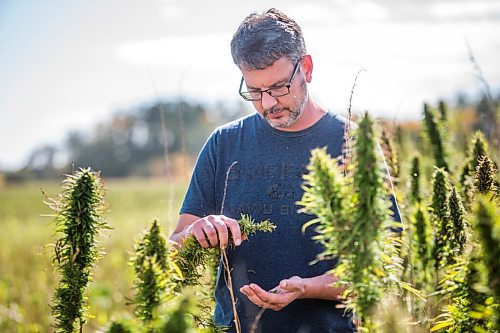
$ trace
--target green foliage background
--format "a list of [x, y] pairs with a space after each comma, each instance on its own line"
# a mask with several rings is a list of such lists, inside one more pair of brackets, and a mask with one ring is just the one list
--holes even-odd
[[[54, 332], [50, 304], [59, 277], [52, 265], [53, 246], [46, 245], [56, 241], [54, 219], [49, 215], [54, 213], [42, 202], [61, 193], [60, 181], [65, 177], [61, 176], [56, 180], [20, 183], [14, 184], [0, 182], [0, 332]], [[89, 319], [83, 332], [92, 332], [102, 330], [114, 319], [125, 319], [133, 317], [134, 306], [128, 304], [134, 295], [133, 284], [134, 277], [133, 269], [129, 264], [134, 241], [155, 218], [159, 220], [166, 234], [170, 233], [177, 221], [178, 211], [187, 186], [187, 177], [178, 177], [174, 179], [158, 178], [141, 178], [113, 179], [104, 173], [108, 211], [104, 217], [111, 228], [100, 242], [106, 253], [93, 271], [93, 280], [89, 287]], [[394, 179], [395, 191], [406, 226], [414, 219], [418, 207], [425, 213], [432, 193], [432, 175], [435, 171], [436, 160], [423, 122], [387, 123], [380, 121], [379, 125], [388, 129], [388, 135], [394, 140], [398, 156], [393, 159], [398, 165], [399, 177]], [[445, 145], [449, 154], [447, 159], [450, 181], [455, 184], [459, 183], [464, 164], [470, 163], [469, 158], [471, 154], [469, 145], [478, 121], [473, 110], [460, 110], [450, 109], [446, 115], [446, 120], [435, 118], [447, 129]], [[418, 190], [414, 187], [412, 195], [413, 161], [416, 152], [420, 153]], [[498, 146], [490, 142], [489, 152], [494, 162], [499, 162]], [[420, 207], [416, 202], [420, 197], [422, 201]], [[462, 187], [459, 194], [464, 198]], [[424, 276], [423, 281], [429, 278]]]
[[[0, 188], [0, 301], [0, 332], [54, 332], [50, 325], [54, 323], [49, 305], [59, 277], [51, 264], [53, 248], [45, 245], [55, 241], [53, 217], [42, 215], [54, 213], [43, 203], [45, 199], [40, 189], [49, 197], [55, 197], [61, 190], [59, 181], [47, 181], [30, 183]], [[89, 286], [90, 319], [84, 328], [84, 332], [91, 332], [103, 327], [113, 316], [132, 315], [134, 306], [127, 305], [133, 296], [133, 270], [129, 263], [129, 254], [133, 249], [133, 241], [150, 223], [154, 218], [158, 218], [167, 233], [171, 231], [177, 221], [179, 207], [187, 186], [187, 180], [145, 179], [134, 179], [118, 180], [112, 179], [105, 182], [108, 211], [104, 216], [112, 229], [107, 232], [107, 237], [100, 239], [106, 253], [93, 271], [93, 281]]]

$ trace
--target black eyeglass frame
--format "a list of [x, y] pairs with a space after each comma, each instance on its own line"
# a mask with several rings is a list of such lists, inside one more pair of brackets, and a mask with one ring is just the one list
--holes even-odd
[[[270, 89], [255, 91], [251, 93], [253, 93], [260, 92], [260, 98], [257, 99], [250, 96], [250, 92], [246, 91], [242, 91], [244, 80], [243, 75], [240, 84], [239, 90], [239, 94], [244, 100], [249, 101], [258, 101], [262, 100], [263, 93], [268, 93], [271, 97], [276, 98], [284, 96], [290, 94], [290, 88], [292, 84], [298, 70], [300, 63], [302, 59], [299, 59], [299, 60], [295, 66], [293, 73], [290, 79], [287, 84], [283, 85], [283, 86], [271, 88]], [[277, 95], [272, 93], [273, 90], [285, 88], [286, 87], [287, 88], [287, 92], [282, 94], [277, 94]], [[249, 95], [245, 95], [245, 93], [247, 94]]]

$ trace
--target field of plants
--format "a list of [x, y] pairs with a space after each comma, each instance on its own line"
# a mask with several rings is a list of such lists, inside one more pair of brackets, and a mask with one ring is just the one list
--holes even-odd
[[[53, 293], [57, 284], [58, 274], [52, 266], [52, 257], [54, 256], [55, 228], [54, 216], [45, 216], [55, 214], [43, 201], [47, 201], [41, 190], [51, 199], [61, 192], [61, 182], [51, 181], [8, 186], [0, 189], [0, 219], [1, 223], [0, 244], [0, 332], [50, 332], [55, 330], [49, 326], [54, 323], [50, 306]], [[185, 192], [187, 180], [174, 182], [163, 179], [131, 179], [105, 181], [106, 196], [109, 212], [103, 214], [112, 229], [105, 232], [106, 236], [99, 239], [106, 253], [93, 270], [94, 281], [90, 283], [88, 297], [91, 305], [88, 312], [91, 317], [84, 331], [90, 332], [102, 327], [115, 315], [132, 314], [133, 307], [129, 306], [127, 299], [132, 297], [133, 268], [128, 264], [135, 240], [156, 217], [167, 232], [176, 223], [181, 200]]]
[[[300, 204], [305, 211], [319, 216], [315, 224], [327, 256], [339, 256], [341, 264], [334, 269], [341, 277], [339, 284], [347, 287], [346, 304], [355, 314], [359, 332], [498, 332], [500, 328], [500, 217], [498, 190], [498, 107], [494, 112], [494, 127], [482, 127], [472, 110], [450, 110], [442, 103], [436, 106], [424, 105], [421, 122], [395, 124], [380, 122], [376, 124], [366, 115], [358, 119], [359, 129], [348, 141], [348, 148], [340, 164], [320, 149], [313, 151], [304, 184], [305, 192]], [[214, 257], [225, 259], [225, 252], [203, 251], [187, 239], [185, 250], [167, 255], [164, 236], [173, 228], [187, 181], [151, 180], [104, 180], [104, 192], [100, 190], [100, 178], [94, 173], [82, 170], [65, 180], [64, 196], [51, 202], [63, 190], [58, 182], [7, 185], [0, 189], [0, 332], [50, 332], [56, 330], [62, 332], [167, 332], [216, 331], [209, 318], [211, 302], [207, 300], [206, 286], [212, 283]], [[401, 211], [405, 230], [400, 234], [388, 213], [388, 190], [382, 171], [374, 166], [380, 163], [377, 147], [377, 140], [383, 149]], [[270, 224], [255, 225], [244, 216], [240, 222], [246, 232], [273, 232]], [[204, 284], [205, 293], [196, 292], [195, 296], [183, 287]], [[52, 215], [57, 213], [58, 228]], [[87, 299], [77, 293], [83, 289]]]

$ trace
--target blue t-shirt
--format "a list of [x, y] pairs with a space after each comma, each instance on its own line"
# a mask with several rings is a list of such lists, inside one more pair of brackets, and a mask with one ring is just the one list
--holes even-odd
[[[238, 220], [242, 213], [249, 214], [256, 222], [268, 219], [278, 227], [271, 233], [257, 233], [238, 247], [227, 252], [232, 270], [233, 286], [237, 301], [236, 305], [243, 332], [248, 332], [260, 309], [239, 292], [240, 287], [253, 282], [266, 290], [276, 287], [281, 280], [296, 276], [307, 278], [322, 275], [334, 267], [335, 262], [326, 260], [311, 264], [323, 250], [319, 244], [311, 239], [314, 234], [313, 228], [308, 228], [304, 234], [301, 227], [314, 217], [297, 211], [300, 207], [296, 205], [303, 193], [301, 186], [312, 149], [327, 146], [328, 153], [334, 158], [342, 154], [345, 120], [329, 112], [311, 127], [300, 131], [292, 132], [281, 131], [273, 128], [256, 113], [242, 118], [217, 128], [210, 137], [199, 155], [185, 199], [180, 212], [202, 217], [212, 214], [220, 214], [228, 168], [236, 161], [229, 174], [223, 214]], [[353, 332], [348, 313], [336, 307], [339, 302], [314, 299], [301, 299], [293, 302], [280, 311], [266, 310], [260, 318], [256, 332], [268, 333], [319, 332]], [[214, 317], [217, 324], [228, 326], [233, 325], [233, 313], [229, 293], [220, 269], [215, 293], [216, 307]]]

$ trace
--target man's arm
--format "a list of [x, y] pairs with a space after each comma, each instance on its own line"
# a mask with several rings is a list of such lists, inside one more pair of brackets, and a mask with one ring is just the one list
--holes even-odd
[[209, 215], [203, 218], [189, 214], [181, 214], [175, 230], [169, 238], [169, 241], [181, 247], [183, 244], [185, 239], [192, 235], [196, 238], [202, 247], [206, 248], [219, 245], [222, 249], [228, 245], [229, 233], [230, 230], [235, 245], [238, 246], [241, 244], [241, 232], [237, 221], [223, 215]]
[[282, 280], [278, 286], [270, 291], [266, 291], [256, 284], [252, 284], [246, 285], [240, 288], [240, 292], [247, 296], [253, 303], [260, 307], [267, 308], [277, 311], [282, 309], [296, 299], [303, 299], [308, 298], [330, 300], [339, 300], [343, 299], [344, 288], [335, 287], [334, 284], [339, 278], [332, 274], [326, 274], [310, 278], [302, 278], [295, 276], [288, 279]]

